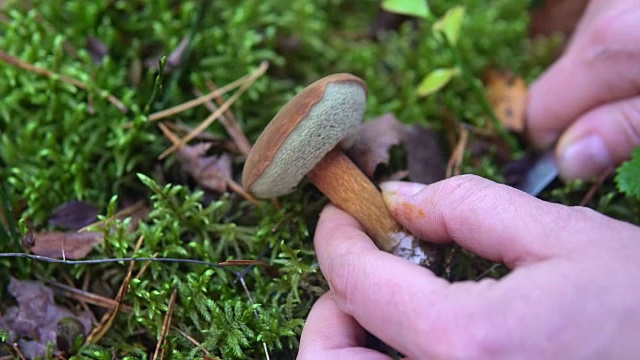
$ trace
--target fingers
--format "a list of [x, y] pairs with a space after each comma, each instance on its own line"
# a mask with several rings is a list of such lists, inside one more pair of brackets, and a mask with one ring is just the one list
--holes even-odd
[[[412, 358], [424, 358], [426, 353], [434, 354], [434, 349], [449, 348], [454, 349], [463, 347], [457, 342], [464, 338], [457, 330], [475, 318], [467, 310], [453, 311], [458, 303], [470, 298], [458, 296], [453, 301], [449, 295], [441, 294], [450, 286], [445, 280], [438, 278], [428, 270], [377, 249], [355, 220], [342, 211], [332, 206], [327, 206], [322, 213], [316, 229], [315, 246], [319, 262], [324, 275], [328, 280], [338, 308], [352, 316], [365, 328], [386, 343]], [[424, 334], [429, 334], [429, 342], [424, 338]], [[483, 301], [471, 295], [478, 302]]]
[[[531, 279], [530, 274], [537, 259], [554, 275], [558, 266], [566, 266], [566, 257], [579, 258], [578, 252], [589, 252], [590, 257], [599, 259], [603, 253], [619, 251], [622, 243], [637, 242], [637, 228], [605, 217], [585, 208], [572, 208], [546, 203], [514, 189], [474, 176], [460, 176], [427, 186], [409, 183], [387, 183], [382, 187], [391, 211], [404, 226], [418, 236], [443, 242], [454, 241], [484, 257], [513, 266], [524, 264], [502, 281], [460, 282], [449, 284], [426, 269], [378, 250], [362, 230], [356, 220], [337, 208], [329, 206], [322, 212], [316, 230], [314, 242], [321, 268], [331, 287], [336, 308], [352, 317], [365, 329], [411, 358], [476, 358], [478, 354], [502, 347], [500, 351], [508, 351], [504, 338], [534, 346], [527, 334], [542, 333], [549, 319], [541, 317], [554, 302], [543, 291], [531, 292], [546, 286], [562, 297], [572, 290], [548, 278]], [[533, 325], [516, 334], [521, 324], [510, 317], [517, 315], [514, 319], [531, 316]], [[346, 317], [341, 323], [344, 328], [349, 328], [351, 319]], [[609, 238], [616, 233], [617, 242], [601, 241]], [[347, 345], [358, 343], [357, 338], [350, 337]], [[533, 306], [522, 313], [522, 306]]]
[[640, 96], [603, 105], [583, 115], [565, 131], [560, 139], [556, 149], [560, 174], [564, 180], [580, 179], [586, 179], [596, 176], [608, 168], [613, 167], [625, 160], [629, 159], [634, 148], [640, 145]]
[[318, 359], [365, 359], [369, 360], [384, 359], [390, 359], [381, 353], [364, 347], [366, 332], [351, 316], [341, 311], [333, 301], [331, 293], [327, 293], [317, 300], [307, 318], [301, 337], [299, 352], [297, 358], [301, 360]]
[[640, 69], [637, 65], [640, 61], [640, 32], [634, 30], [640, 20], [640, 8], [635, 1], [628, 1], [607, 2], [593, 1], [583, 21], [566, 52], [542, 77], [531, 86], [527, 114], [527, 130], [533, 144], [541, 148], [546, 148], [556, 141], [565, 128], [582, 114], [599, 105], [632, 97], [640, 94]]
[[403, 226], [420, 238], [438, 242], [453, 241], [484, 258], [503, 263], [512, 268], [516, 266], [541, 260], [585, 246], [585, 239], [599, 239], [611, 237], [612, 224], [603, 225], [607, 221], [618, 223], [586, 208], [572, 208], [539, 200], [513, 188], [471, 175], [462, 175], [427, 186], [413, 183], [392, 182], [381, 185], [384, 197], [392, 213]]

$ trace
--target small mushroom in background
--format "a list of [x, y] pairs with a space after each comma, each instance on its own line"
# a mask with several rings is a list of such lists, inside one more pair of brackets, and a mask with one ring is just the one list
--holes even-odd
[[328, 76], [317, 81], [305, 88], [285, 105], [268, 125], [258, 139], [248, 157], [243, 172], [243, 187], [259, 198], [272, 198], [291, 193], [305, 175], [335, 205], [355, 217], [379, 248], [436, 271], [440, 268], [443, 259], [442, 248], [416, 238], [399, 225], [388, 210], [378, 189], [344, 153], [342, 148], [349, 146], [349, 140], [356, 132], [365, 112], [367, 91], [365, 83], [359, 78], [351, 74], [341, 73]]

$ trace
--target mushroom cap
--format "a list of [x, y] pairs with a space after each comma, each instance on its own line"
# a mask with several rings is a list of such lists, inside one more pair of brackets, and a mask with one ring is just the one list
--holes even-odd
[[344, 140], [354, 135], [364, 115], [367, 94], [366, 85], [359, 77], [345, 73], [339, 73], [322, 78], [308, 86], [290, 100], [276, 115], [257, 140], [248, 157], [243, 172], [243, 185], [245, 189], [260, 198], [271, 198], [291, 193], [303, 178], [327, 153]]

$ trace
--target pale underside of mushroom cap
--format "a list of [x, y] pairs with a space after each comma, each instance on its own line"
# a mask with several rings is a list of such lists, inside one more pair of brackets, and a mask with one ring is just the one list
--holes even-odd
[[[254, 195], [261, 198], [271, 198], [291, 193], [303, 178], [327, 153], [344, 140], [354, 135], [364, 115], [366, 104], [366, 90], [361, 82], [353, 81], [329, 82], [323, 97], [316, 103], [312, 107], [305, 119], [301, 121], [284, 141], [260, 176], [251, 184], [245, 184]], [[251, 154], [256, 157], [262, 154]]]

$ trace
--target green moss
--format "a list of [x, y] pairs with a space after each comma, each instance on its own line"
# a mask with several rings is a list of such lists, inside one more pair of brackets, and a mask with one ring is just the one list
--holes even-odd
[[[275, 203], [264, 202], [257, 208], [233, 194], [218, 195], [206, 192], [175, 173], [175, 159], [159, 162], [156, 157], [170, 144], [147, 118], [147, 114], [193, 99], [193, 89], [205, 90], [209, 79], [221, 86], [256, 69], [262, 60], [270, 61], [270, 68], [232, 108], [249, 139], [255, 139], [284, 102], [303, 86], [331, 72], [351, 72], [364, 78], [369, 88], [367, 115], [373, 117], [392, 110], [404, 124], [421, 124], [445, 132], [445, 119], [484, 128], [492, 120], [472, 87], [488, 68], [510, 69], [531, 81], [549, 64], [559, 39], [528, 40], [527, 34], [529, 1], [499, 0], [429, 1], [436, 18], [455, 5], [465, 5], [466, 15], [457, 47], [459, 58], [433, 32], [429, 20], [407, 21], [396, 31], [381, 32], [375, 40], [368, 34], [380, 1], [310, 0], [130, 1], [33, 0], [30, 9], [23, 1], [8, 0], [5, 20], [0, 23], [0, 50], [56, 75], [47, 78], [0, 62], [0, 94], [0, 179], [4, 179], [1, 203], [20, 211], [21, 222], [37, 229], [45, 229], [48, 216], [57, 205], [72, 199], [84, 199], [98, 206], [105, 220], [131, 200], [145, 199], [152, 212], [132, 233], [130, 220], [107, 221], [105, 240], [90, 256], [95, 259], [132, 256], [137, 239], [145, 238], [136, 256], [198, 259], [214, 263], [235, 259], [264, 260], [269, 266], [232, 267], [224, 269], [185, 263], [152, 262], [140, 277], [132, 280], [125, 301], [133, 311], [118, 316], [112, 330], [96, 345], [83, 345], [77, 358], [143, 358], [153, 351], [174, 288], [178, 293], [172, 324], [201, 344], [197, 346], [179, 332], [168, 332], [167, 353], [176, 358], [198, 358], [205, 351], [224, 358], [264, 358], [265, 346], [273, 358], [294, 358], [304, 319], [312, 304], [328, 288], [318, 269], [311, 238], [318, 212], [326, 201], [309, 185]], [[127, 263], [68, 266], [1, 259], [0, 278], [68, 275], [80, 287], [86, 278], [113, 297], [126, 275]], [[621, 195], [612, 183], [603, 185], [588, 205], [618, 218], [638, 222], [638, 201]], [[471, 78], [457, 77], [434, 95], [420, 98], [415, 90], [423, 77], [435, 69], [455, 66], [463, 61]], [[503, 162], [492, 147], [482, 157], [468, 153], [461, 170], [502, 181]], [[499, 276], [505, 271], [460, 251], [449, 274], [452, 279], [470, 279], [484, 273]], [[583, 184], [571, 184], [543, 194], [547, 200], [577, 204], [589, 187]], [[191, 38], [182, 60], [158, 76], [157, 59], [170, 54], [185, 36]], [[21, 251], [14, 219], [7, 225], [0, 232], [3, 252]], [[173, 121], [193, 126], [209, 114], [204, 107], [182, 112]], [[98, 38], [110, 52], [101, 62], [95, 62], [86, 47], [88, 37]], [[86, 91], [61, 80], [61, 76], [72, 77], [89, 85]], [[108, 94], [117, 97], [127, 109], [126, 114], [109, 101]], [[226, 137], [222, 127], [215, 123], [208, 131]], [[517, 143], [516, 155], [524, 149]], [[242, 164], [235, 165], [236, 177]]]

